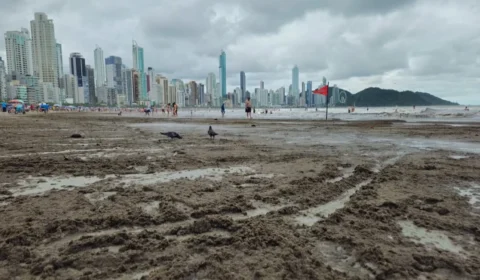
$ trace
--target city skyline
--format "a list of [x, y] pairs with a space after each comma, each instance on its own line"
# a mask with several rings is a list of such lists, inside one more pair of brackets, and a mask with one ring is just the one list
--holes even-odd
[[[344, 0], [337, 3], [307, 2], [294, 5], [289, 3], [275, 15], [269, 5], [258, 7], [248, 1], [242, 2], [226, 1], [222, 9], [216, 1], [208, 0], [204, 2], [192, 1], [185, 9], [178, 3], [140, 1], [120, 7], [114, 18], [109, 15], [108, 8], [89, 9], [87, 14], [72, 3], [65, 3], [58, 7], [32, 3], [25, 6], [8, 5], [0, 10], [2, 33], [28, 27], [25, 17], [31, 19], [32, 11], [42, 11], [55, 21], [57, 41], [63, 45], [64, 61], [72, 51], [82, 53], [88, 63], [94, 67], [93, 51], [96, 45], [101, 46], [106, 56], [113, 55], [121, 57], [129, 68], [133, 66], [129, 48], [132, 38], [140, 42], [145, 51], [145, 65], [168, 77], [202, 82], [207, 74], [218, 67], [218, 50], [225, 49], [228, 59], [227, 76], [228, 92], [232, 92], [239, 84], [238, 73], [243, 70], [247, 73], [247, 89], [251, 91], [262, 79], [269, 88], [288, 87], [292, 65], [297, 64], [300, 69], [300, 81], [313, 81], [315, 85], [325, 75], [343, 88], [355, 92], [369, 86], [404, 90], [408, 89], [429, 92], [443, 98], [464, 103], [480, 102], [476, 98], [480, 59], [474, 46], [480, 32], [474, 27], [479, 9], [477, 1], [446, 1], [446, 5], [436, 5], [430, 0], [419, 1], [391, 2], [380, 5], [357, 5]], [[232, 21], [228, 13], [237, 6], [247, 14], [240, 24]], [[185, 16], [200, 10], [216, 12], [217, 18], [210, 18], [209, 13], [201, 13], [185, 23]], [[171, 11], [169, 18], [152, 16], [161, 8]], [[312, 24], [322, 26], [321, 32], [316, 36], [309, 35]], [[5, 42], [0, 42], [0, 56], [6, 61]], [[460, 93], [449, 90], [458, 83], [462, 85]], [[442, 36], [437, 35], [431, 30], [442, 30]], [[198, 38], [212, 38], [199, 44]], [[164, 35], [156, 37], [157, 30]], [[264, 19], [253, 23], [254, 18]], [[224, 25], [220, 24], [219, 20], [225, 20]], [[82, 40], [78, 39], [78, 34], [82, 34]], [[242, 40], [236, 40], [237, 36], [242, 36]], [[77, 24], [80, 20], [86, 24]]]

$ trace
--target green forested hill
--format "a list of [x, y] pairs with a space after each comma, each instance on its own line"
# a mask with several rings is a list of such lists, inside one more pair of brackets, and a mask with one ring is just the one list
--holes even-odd
[[345, 91], [347, 94], [347, 104], [345, 105], [351, 106], [353, 105], [362, 107], [371, 106], [369, 107], [380, 106], [419, 106], [442, 105], [459, 105], [456, 103], [450, 102], [437, 97], [428, 93], [407, 91], [400, 92], [395, 90], [387, 89], [383, 89], [375, 87], [369, 87], [355, 94]]

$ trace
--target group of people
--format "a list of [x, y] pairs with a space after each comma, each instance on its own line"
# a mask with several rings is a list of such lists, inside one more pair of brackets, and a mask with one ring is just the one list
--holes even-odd
[[[174, 103], [170, 104], [169, 102], [164, 108], [162, 105], [161, 111], [164, 115], [166, 113], [169, 117], [170, 113], [171, 112], [172, 112], [172, 116], [178, 116], [178, 106], [175, 101]], [[153, 116], [153, 112], [158, 112], [158, 109], [156, 109], [153, 107], [148, 107], [146, 108], [143, 109], [144, 114], [149, 116], [150, 114], [151, 112]]]

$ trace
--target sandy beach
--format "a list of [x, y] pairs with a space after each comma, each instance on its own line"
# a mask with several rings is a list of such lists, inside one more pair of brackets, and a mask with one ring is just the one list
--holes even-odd
[[[410, 123], [392, 120], [366, 121], [262, 120], [225, 119], [173, 119], [121, 116], [97, 113], [31, 113], [24, 115], [1, 115], [0, 120], [0, 279], [480, 279], [480, 127], [478, 123]], [[168, 139], [159, 132], [177, 131], [184, 139]], [[209, 124], [219, 135], [211, 141], [207, 134]], [[70, 138], [75, 133], [81, 134], [83, 138]]]

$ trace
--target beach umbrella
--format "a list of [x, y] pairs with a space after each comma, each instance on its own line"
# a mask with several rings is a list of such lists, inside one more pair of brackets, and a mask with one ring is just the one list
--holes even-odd
[[23, 100], [17, 99], [13, 99], [7, 102], [10, 103], [22, 103], [23, 105], [24, 101]]

